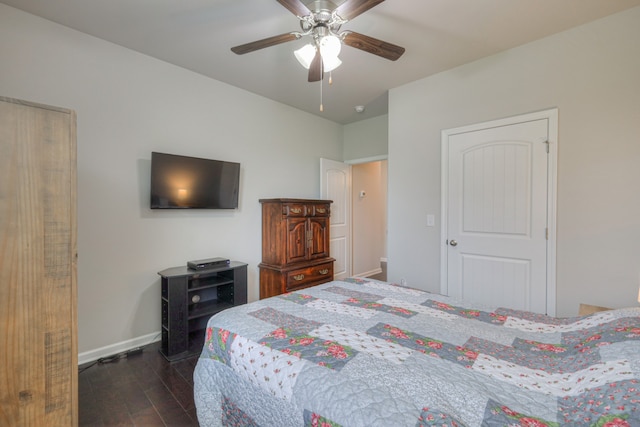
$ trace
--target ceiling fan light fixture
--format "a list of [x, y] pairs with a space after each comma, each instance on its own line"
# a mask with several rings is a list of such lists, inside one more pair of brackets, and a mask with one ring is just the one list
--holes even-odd
[[314, 58], [316, 53], [316, 47], [312, 44], [307, 44], [301, 48], [294, 51], [294, 54], [299, 63], [306, 69], [309, 69], [312, 62]]
[[324, 71], [327, 72], [333, 71], [335, 69], [340, 66], [342, 62], [337, 56], [333, 57], [329, 56], [327, 57], [323, 56], [323, 63]]
[[329, 85], [332, 80], [331, 71], [341, 65], [342, 61], [338, 58], [343, 44], [392, 61], [399, 59], [406, 50], [402, 47], [349, 30], [340, 32], [341, 26], [385, 0], [276, 0], [298, 18], [301, 31], [294, 31], [274, 36], [232, 47], [231, 51], [238, 55], [244, 54], [306, 37], [312, 38], [313, 42], [294, 51], [294, 55], [303, 67], [308, 70], [308, 82], [322, 82], [325, 73], [329, 72]]
[[324, 57], [337, 57], [340, 53], [342, 44], [338, 36], [333, 35], [323, 36], [319, 43], [321, 55]]

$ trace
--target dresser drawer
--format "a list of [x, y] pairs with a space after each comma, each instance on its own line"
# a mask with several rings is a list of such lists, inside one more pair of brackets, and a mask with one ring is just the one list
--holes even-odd
[[313, 211], [311, 207], [311, 211], [309, 207], [302, 203], [287, 203], [282, 205], [282, 209], [284, 217], [303, 217], [311, 215]]
[[282, 210], [283, 216], [288, 217], [310, 217], [314, 216], [319, 217], [330, 217], [330, 204], [316, 204], [294, 203], [287, 203], [282, 205]]
[[313, 206], [313, 216], [317, 216], [328, 217], [330, 216], [330, 205], [328, 204], [318, 204]]
[[286, 288], [288, 292], [299, 288], [327, 282], [333, 279], [333, 262], [329, 262], [309, 267], [293, 270], [286, 273]]

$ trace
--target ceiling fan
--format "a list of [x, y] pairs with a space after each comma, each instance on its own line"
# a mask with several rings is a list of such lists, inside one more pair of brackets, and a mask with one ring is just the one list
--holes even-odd
[[332, 70], [341, 63], [337, 56], [342, 44], [374, 54], [386, 59], [394, 61], [401, 57], [405, 50], [404, 48], [381, 40], [348, 30], [340, 32], [341, 26], [385, 0], [334, 0], [340, 5], [328, 0], [319, 0], [307, 1], [309, 7], [301, 0], [276, 0], [296, 16], [300, 22], [301, 32], [295, 31], [236, 46], [230, 49], [235, 53], [240, 55], [302, 38], [309, 35], [313, 42], [294, 53], [303, 66], [309, 69], [308, 82], [322, 81], [324, 73]]

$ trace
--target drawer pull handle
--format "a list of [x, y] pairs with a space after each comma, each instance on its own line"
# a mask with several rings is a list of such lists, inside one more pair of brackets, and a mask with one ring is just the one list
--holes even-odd
[[290, 212], [296, 214], [298, 214], [302, 212], [302, 209], [300, 208], [290, 208]]
[[319, 270], [319, 273], [323, 275], [327, 274], [330, 271], [327, 269], [321, 269], [323, 270]]
[[317, 212], [322, 214], [326, 213], [326, 209], [322, 208], [317, 208], [317, 210], [316, 208]]
[[297, 275], [293, 276], [293, 277], [296, 281], [300, 281], [304, 279], [305, 275], [304, 274], [301, 274]]

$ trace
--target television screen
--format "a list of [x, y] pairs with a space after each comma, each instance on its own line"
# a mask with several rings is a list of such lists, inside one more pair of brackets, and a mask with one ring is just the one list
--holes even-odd
[[152, 152], [151, 161], [150, 209], [184, 209], [188, 208], [201, 209], [236, 209], [238, 205], [240, 164], [238, 163]]

